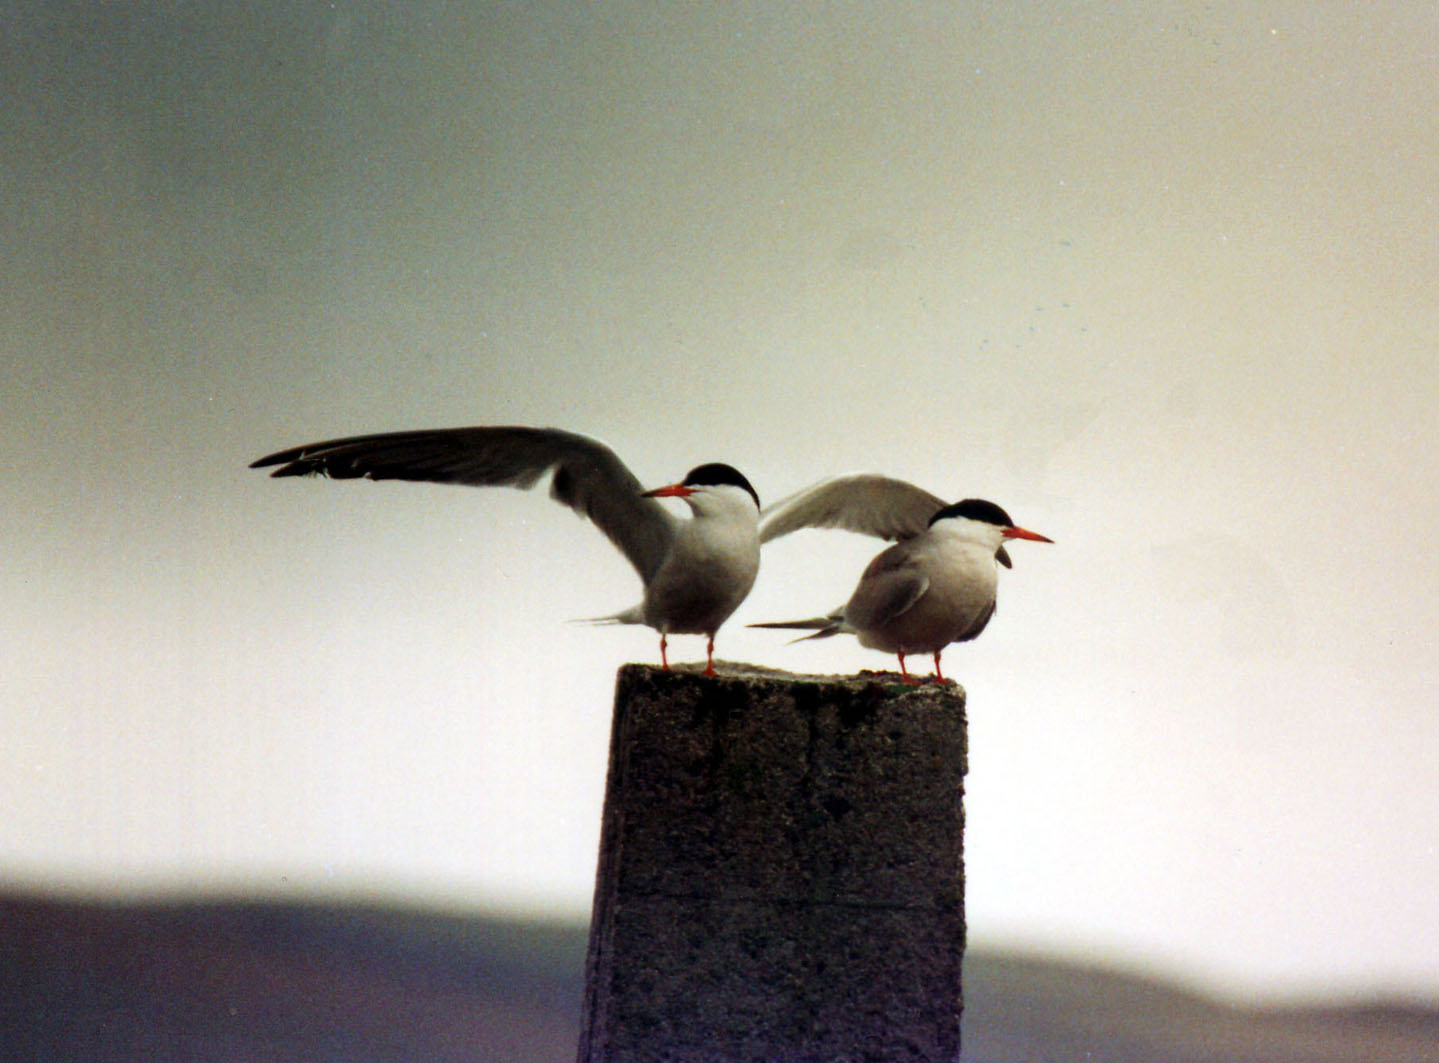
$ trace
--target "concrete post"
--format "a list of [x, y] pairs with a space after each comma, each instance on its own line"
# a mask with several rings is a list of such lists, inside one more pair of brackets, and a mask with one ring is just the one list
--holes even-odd
[[967, 759], [963, 691], [955, 685], [903, 686], [889, 676], [813, 677], [730, 666], [718, 677], [626, 664], [619, 672], [586, 981], [579, 1063], [846, 1063], [904, 1061], [954, 1063], [959, 1055], [963, 941], [962, 785]]

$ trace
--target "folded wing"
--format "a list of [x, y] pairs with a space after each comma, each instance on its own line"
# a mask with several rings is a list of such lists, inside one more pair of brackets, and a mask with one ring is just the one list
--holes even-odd
[[909, 548], [897, 544], [884, 551], [872, 560], [862, 575], [854, 593], [844, 608], [844, 619], [856, 629], [863, 630], [882, 627], [910, 609], [928, 589], [930, 581], [911, 561]]

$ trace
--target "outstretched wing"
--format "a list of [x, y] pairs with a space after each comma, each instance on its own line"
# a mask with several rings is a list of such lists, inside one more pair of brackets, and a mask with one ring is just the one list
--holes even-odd
[[[911, 538], [925, 532], [933, 515], [949, 503], [909, 482], [874, 474], [848, 474], [821, 481], [767, 507], [761, 514], [760, 541], [764, 543], [803, 528], [838, 528], [891, 541]], [[1012, 568], [1008, 553], [1001, 544], [996, 553], [997, 562]]]
[[550, 496], [591, 520], [616, 545], [647, 582], [665, 558], [675, 533], [676, 520], [657, 499], [642, 497], [643, 485], [609, 447], [585, 436], [560, 430], [525, 427], [469, 427], [381, 433], [330, 440], [275, 452], [252, 463], [251, 468], [278, 466], [271, 476], [323, 475], [335, 479], [393, 479], [477, 486], [508, 486], [527, 490], [553, 469]]
[[874, 474], [849, 474], [821, 481], [767, 507], [761, 514], [760, 540], [766, 542], [803, 528], [837, 528], [890, 540], [909, 538], [920, 534], [927, 528], [930, 518], [948, 503], [911, 483]]

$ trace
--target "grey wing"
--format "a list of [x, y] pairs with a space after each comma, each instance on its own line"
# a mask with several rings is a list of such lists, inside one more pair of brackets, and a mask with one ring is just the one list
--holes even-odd
[[560, 430], [525, 427], [467, 427], [372, 434], [319, 442], [276, 452], [253, 462], [251, 468], [278, 466], [271, 475], [281, 477], [317, 474], [336, 479], [390, 479], [481, 486], [509, 486], [528, 490], [552, 469], [551, 497], [591, 520], [622, 551], [644, 580], [648, 580], [663, 562], [675, 533], [676, 519], [655, 499], [642, 497], [643, 486], [610, 448], [585, 436]]
[[944, 500], [910, 483], [874, 474], [849, 474], [821, 481], [767, 507], [761, 514], [760, 541], [766, 542], [802, 528], [837, 528], [890, 540], [909, 538], [924, 532], [934, 514], [946, 505]]
[[[761, 512], [760, 538], [761, 544], [806, 527], [826, 528], [835, 527], [888, 540], [900, 540], [917, 536], [926, 530], [933, 515], [947, 504], [944, 500], [908, 482], [873, 474], [849, 474], [822, 481], [773, 504]], [[996, 560], [1008, 569], [1013, 563], [1002, 544], [996, 551]]]
[[930, 580], [909, 562], [908, 549], [902, 544], [896, 544], [875, 557], [865, 569], [853, 594], [843, 610], [845, 620], [855, 629], [870, 629], [886, 624], [912, 607], [929, 587]]
[[979, 615], [975, 619], [968, 629], [956, 641], [965, 641], [976, 638], [985, 628], [995, 612], [996, 604], [992, 599], [986, 609]]

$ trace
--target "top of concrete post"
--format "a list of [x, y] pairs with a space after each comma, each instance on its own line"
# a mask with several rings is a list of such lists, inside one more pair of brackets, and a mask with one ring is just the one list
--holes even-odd
[[631, 818], [625, 866], [629, 889], [680, 896], [693, 891], [732, 898], [791, 896], [869, 906], [951, 904], [966, 758], [964, 691], [953, 682], [905, 684], [893, 673], [862, 673], [851, 676], [803, 675], [727, 663], [718, 677], [702, 676], [697, 666], [667, 669], [630, 663], [619, 669], [611, 766], [631, 804], [666, 809], [645, 828]]

